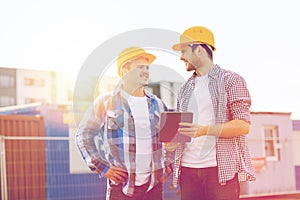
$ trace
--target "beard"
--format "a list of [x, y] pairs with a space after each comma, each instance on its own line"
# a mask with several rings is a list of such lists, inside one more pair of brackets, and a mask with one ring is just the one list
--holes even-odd
[[191, 72], [189, 71], [194, 71], [196, 69], [194, 65], [188, 62], [186, 64], [186, 71]]

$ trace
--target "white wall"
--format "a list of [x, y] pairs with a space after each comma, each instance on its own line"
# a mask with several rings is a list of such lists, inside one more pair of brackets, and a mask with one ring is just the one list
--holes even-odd
[[[26, 103], [25, 100], [26, 98], [39, 99], [43, 100], [47, 102], [51, 102], [51, 86], [52, 82], [51, 77], [51, 72], [47, 71], [29, 70], [17, 69], [16, 76], [17, 92], [17, 104], [22, 104]], [[44, 82], [44, 85], [42, 86], [33, 85], [29, 86], [30, 85], [25, 85], [25, 80], [28, 79], [40, 80]]]
[[[17, 86], [16, 88], [17, 104], [23, 104], [28, 103], [25, 98], [32, 99], [41, 100], [49, 103], [53, 103], [64, 104], [68, 103], [68, 96], [73, 86], [72, 85], [71, 79], [69, 79], [63, 74], [58, 72], [50, 71], [33, 70], [21, 69], [17, 69], [16, 76], [16, 82]], [[36, 80], [44, 83], [42, 85], [38, 85], [34, 83], [31, 85], [26, 85], [26, 79]]]
[[252, 121], [250, 133], [248, 134], [249, 146], [252, 157], [264, 157], [264, 140], [262, 128], [264, 125], [278, 126], [279, 139], [280, 143], [280, 160], [276, 161], [268, 160], [266, 170], [256, 173], [257, 179], [256, 181], [248, 183], [248, 194], [278, 193], [293, 191], [295, 191], [295, 178], [294, 163], [293, 148], [292, 121], [289, 114], [283, 113], [255, 113], [251, 114]]

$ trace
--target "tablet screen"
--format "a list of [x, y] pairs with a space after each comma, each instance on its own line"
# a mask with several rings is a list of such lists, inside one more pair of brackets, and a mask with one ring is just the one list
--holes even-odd
[[160, 133], [159, 138], [161, 142], [190, 142], [191, 138], [187, 136], [178, 133], [177, 131], [179, 127], [179, 122], [188, 122], [192, 123], [193, 119], [193, 113], [191, 112], [163, 112], [161, 113], [160, 122]]

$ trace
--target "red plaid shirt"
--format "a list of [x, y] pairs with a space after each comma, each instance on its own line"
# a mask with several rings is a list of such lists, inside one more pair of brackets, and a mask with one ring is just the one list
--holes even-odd
[[[222, 124], [228, 122], [228, 121], [237, 119], [246, 121], [250, 123], [250, 114], [251, 98], [245, 82], [244, 78], [233, 72], [221, 68], [216, 64], [208, 74], [209, 82], [209, 89], [212, 100], [215, 119], [216, 124]], [[246, 136], [242, 135], [237, 137], [227, 138], [218, 137], [216, 141], [216, 157], [218, 169], [219, 183], [223, 185], [230, 179], [234, 178], [235, 174], [238, 173], [239, 181], [241, 182], [255, 179], [254, 171], [251, 162]], [[178, 94], [177, 107], [177, 111], [187, 111], [190, 98], [195, 87], [195, 78], [196, 74], [194, 73], [183, 86]], [[173, 181], [173, 187], [177, 186], [180, 174], [180, 168], [184, 147], [184, 142], [177, 147], [175, 154]]]

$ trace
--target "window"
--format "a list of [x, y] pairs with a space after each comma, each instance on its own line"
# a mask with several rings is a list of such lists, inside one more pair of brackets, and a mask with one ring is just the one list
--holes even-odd
[[263, 128], [264, 140], [264, 144], [265, 156], [267, 159], [268, 160], [279, 161], [280, 159], [280, 143], [278, 131], [278, 127], [276, 126], [264, 126]]
[[41, 79], [25, 78], [24, 81], [24, 85], [29, 86], [38, 86], [42, 87], [45, 86], [45, 80]]
[[15, 105], [16, 102], [14, 97], [10, 96], [0, 96], [0, 106], [4, 106], [2, 107], [6, 106], [10, 106]]
[[39, 79], [35, 79], [34, 83], [36, 86], [40, 86], [41, 87], [45, 86], [45, 80]]
[[32, 98], [25, 98], [24, 101], [25, 104], [37, 102], [44, 102], [45, 100], [44, 99]]
[[0, 87], [14, 87], [15, 85], [15, 80], [13, 76], [7, 75], [0, 75]]

